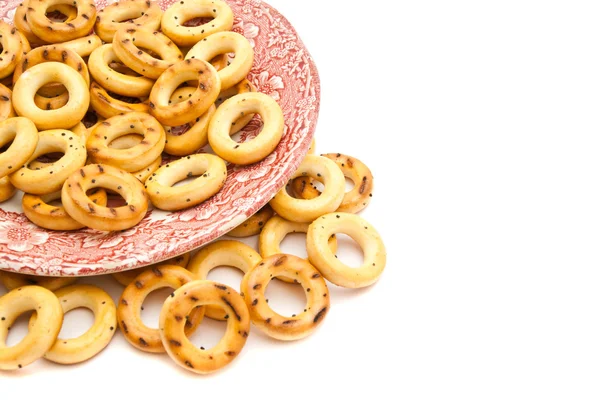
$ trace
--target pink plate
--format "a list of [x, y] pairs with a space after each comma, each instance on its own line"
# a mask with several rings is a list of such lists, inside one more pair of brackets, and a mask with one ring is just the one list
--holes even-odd
[[[197, 207], [184, 211], [169, 213], [154, 209], [135, 227], [126, 231], [109, 233], [87, 229], [75, 232], [57, 232], [41, 229], [29, 222], [20, 209], [21, 194], [0, 206], [0, 269], [29, 274], [60, 276], [80, 276], [102, 274], [139, 267], [159, 262], [197, 248], [223, 235], [241, 223], [267, 203], [284, 185], [299, 165], [309, 148], [318, 117], [320, 89], [319, 78], [314, 62], [292, 26], [280, 13], [260, 0], [227, 0], [235, 15], [234, 30], [244, 35], [255, 48], [255, 62], [248, 79], [262, 92], [274, 97], [282, 107], [286, 124], [284, 137], [274, 153], [261, 162], [250, 166], [230, 168], [226, 185], [219, 194]], [[0, 1], [0, 16], [10, 24], [19, 0]], [[241, 133], [242, 140], [258, 130], [259, 125], [254, 120]], [[163, 10], [176, 0], [160, 0]], [[99, 0], [97, 4], [100, 9], [113, 1]]]

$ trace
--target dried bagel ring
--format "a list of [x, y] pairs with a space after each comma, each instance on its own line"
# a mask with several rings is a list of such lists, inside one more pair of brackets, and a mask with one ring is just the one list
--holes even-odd
[[[166, 134], [166, 139], [165, 152], [172, 155], [184, 156], [193, 154], [208, 143], [208, 127], [216, 108], [214, 103], [206, 112], [190, 123], [175, 127], [163, 126]], [[193, 94], [196, 89], [192, 87], [181, 87], [174, 92], [169, 103], [171, 105], [175, 103], [189, 99]], [[183, 133], [178, 133], [183, 129]]]
[[133, 97], [144, 97], [149, 95], [154, 83], [151, 79], [143, 77], [139, 77], [123, 74], [110, 67], [110, 63], [114, 61], [120, 62], [115, 53], [112, 44], [105, 44], [94, 50], [89, 56], [88, 65], [89, 70], [94, 80], [107, 90], [124, 96]]
[[65, 22], [57, 22], [49, 20], [46, 15], [50, 7], [61, 4], [65, 4], [65, 0], [29, 0], [26, 16], [31, 31], [39, 38], [47, 42], [54, 43], [63, 42], [86, 36], [93, 28], [96, 17], [96, 7], [93, 1], [85, 0], [73, 0], [73, 4], [77, 9], [77, 17], [71, 21]]
[[[248, 165], [259, 161], [270, 155], [280, 142], [284, 129], [284, 117], [280, 106], [272, 97], [261, 93], [244, 93], [232, 97], [221, 104], [215, 113], [209, 125], [208, 137], [211, 148], [221, 157], [227, 161], [239, 165]], [[251, 140], [243, 143], [238, 143], [231, 139], [230, 132], [232, 124], [238, 119], [245, 116], [248, 112], [260, 114], [264, 123], [263, 127], [259, 134]]]
[[15, 116], [15, 114], [12, 103], [12, 91], [7, 87], [1, 84], [0, 85], [0, 121], [3, 121], [7, 119]]
[[[50, 290], [37, 286], [25, 286], [13, 290], [0, 298], [0, 370], [16, 370], [28, 365], [40, 358], [52, 347], [57, 338], [63, 323], [63, 312], [59, 300]], [[32, 327], [27, 335], [16, 345], [9, 347], [5, 344], [11, 326], [20, 315], [31, 310], [35, 310], [39, 318], [38, 324]]]
[[102, 40], [95, 34], [90, 34], [87, 36], [68, 41], [54, 44], [56, 45], [72, 51], [76, 53], [82, 57], [86, 57], [90, 55], [94, 50], [102, 45]]
[[[354, 184], [353, 189], [345, 193], [343, 201], [336, 212], [357, 213], [364, 209], [368, 204], [372, 195], [373, 185], [373, 177], [369, 168], [362, 162], [355, 158], [337, 153], [339, 154], [323, 154], [323, 156], [332, 160], [339, 166], [345, 177], [351, 179]], [[310, 178], [306, 177], [301, 177], [292, 181], [292, 189], [295, 195], [303, 199], [314, 199], [320, 195], [320, 191], [310, 183]], [[319, 180], [320, 178], [314, 178]]]
[[[172, 162], [159, 168], [146, 182], [146, 190], [152, 202], [157, 208], [169, 211], [185, 209], [201, 203], [213, 196], [224, 186], [227, 175], [226, 163], [220, 158], [211, 154], [195, 154]], [[194, 176], [197, 178], [188, 184], [175, 187], [173, 185], [180, 181]]]
[[304, 159], [297, 171], [293, 174], [292, 179], [302, 176], [310, 176], [316, 178], [321, 178], [324, 184], [324, 189], [322, 194], [317, 198], [310, 200], [299, 199], [291, 197], [287, 192], [286, 188], [280, 190], [271, 201], [270, 204], [277, 214], [290, 221], [310, 223], [323, 215], [337, 210], [343, 199], [345, 191], [345, 178], [342, 172], [336, 164], [331, 160], [324, 157], [313, 155], [307, 155]]
[[[48, 129], [71, 128], [81, 121], [85, 114], [89, 105], [89, 91], [84, 79], [76, 70], [65, 64], [54, 62], [45, 62], [30, 68], [22, 74], [16, 82], [13, 89], [13, 104], [16, 112], [20, 115], [32, 119], [38, 129], [43, 130]], [[34, 103], [34, 97], [39, 89], [50, 82], [59, 82], [67, 88], [69, 99], [65, 106], [51, 111], [45, 111], [37, 107]]]
[[[127, 66], [139, 74], [151, 78], [156, 79], [169, 67], [183, 59], [182, 53], [172, 41], [166, 36], [159, 32], [144, 28], [133, 28], [121, 27], [116, 32], [114, 37], [113, 46], [114, 51], [119, 59]], [[156, 54], [161, 58], [156, 58], [139, 48], [140, 47], [149, 50]]]
[[3, 176], [5, 177], [0, 178], [0, 203], [7, 201], [13, 197], [17, 191], [15, 187], [10, 183], [10, 180], [8, 176]]
[[[244, 79], [239, 83], [232, 87], [226, 90], [221, 91], [216, 101], [217, 107], [221, 105], [224, 101], [236, 95], [253, 92], [257, 92], [257, 88], [246, 79]], [[235, 120], [231, 125], [231, 129], [229, 130], [229, 134], [232, 135], [242, 130], [254, 117], [254, 113], [251, 113], [244, 116]]]
[[[161, 21], [161, 30], [178, 45], [183, 46], [192, 46], [204, 38], [214, 33], [232, 30], [233, 25], [234, 15], [227, 3], [221, 0], [188, 0], [185, 2], [174, 3], [163, 13]], [[208, 23], [193, 27], [185, 26], [184, 23], [188, 21], [200, 17], [208, 18], [212, 16], [212, 20]]]
[[0, 178], [15, 172], [27, 162], [29, 158], [34, 152], [38, 143], [38, 133], [36, 128], [32, 121], [26, 118], [20, 117], [13, 117], [0, 122], [0, 146], [4, 146], [12, 141], [12, 143], [6, 151], [0, 154]]
[[[171, 358], [180, 366], [192, 372], [203, 374], [211, 373], [229, 364], [239, 355], [245, 344], [250, 331], [250, 317], [244, 299], [233, 289], [225, 285], [210, 281], [192, 281], [176, 290], [165, 302], [160, 312], [160, 335], [165, 349]], [[194, 308], [207, 305], [216, 305], [223, 309], [229, 317], [224, 337], [212, 349], [202, 350], [193, 345], [185, 335], [184, 322], [180, 319], [190, 313]]]
[[[229, 266], [234, 267], [246, 274], [256, 266], [261, 260], [260, 255], [251, 247], [239, 241], [231, 240], [219, 240], [208, 245], [199, 250], [190, 261], [187, 269], [192, 273], [194, 280], [206, 280], [210, 271], [215, 268], [221, 266]], [[211, 319], [220, 320], [224, 320], [228, 319], [227, 314], [223, 309], [209, 305], [206, 309], [205, 315]]]
[[246, 78], [252, 66], [254, 58], [254, 52], [252, 47], [248, 40], [240, 34], [230, 31], [213, 34], [205, 38], [192, 47], [185, 57], [185, 59], [200, 59], [205, 61], [209, 61], [221, 54], [235, 53], [235, 57], [229, 65], [218, 72], [221, 80], [222, 89], [228, 89]]
[[[207, 62], [195, 59], [188, 59], [175, 64], [163, 72], [152, 88], [150, 96], [150, 113], [154, 116], [164, 125], [175, 126], [189, 123], [207, 111], [214, 103], [221, 89], [221, 84], [216, 70]], [[196, 80], [200, 83], [190, 98], [185, 101], [168, 105], [172, 95], [181, 84], [190, 80]]]
[[[307, 250], [310, 262], [316, 266], [326, 279], [337, 285], [350, 288], [360, 288], [369, 286], [378, 280], [386, 264], [386, 251], [382, 240], [375, 228], [358, 215], [346, 213], [333, 213], [324, 216], [315, 221], [310, 225], [307, 235]], [[364, 259], [362, 266], [356, 268], [350, 267], [341, 262], [330, 250], [327, 245], [327, 240], [331, 235], [340, 233], [346, 234], [356, 241], [363, 249]]]
[[316, 140], [313, 136], [308, 152], [308, 154], [316, 155]]
[[[19, 77], [28, 69], [44, 62], [60, 62], [68, 65], [79, 73], [86, 82], [87, 87], [89, 87], [90, 81], [88, 69], [83, 59], [75, 52], [56, 45], [49, 45], [36, 48], [27, 53], [20, 63], [15, 69], [13, 75], [13, 82], [16, 83]], [[47, 97], [54, 97], [66, 92], [65, 87], [61, 84], [50, 84], [42, 87], [38, 90], [38, 94]], [[68, 102], [68, 93], [66, 99]]]
[[144, 27], [153, 30], [157, 30], [160, 26], [161, 16], [162, 12], [158, 3], [145, 0], [122, 0], [109, 5], [99, 12], [95, 26], [95, 31], [105, 43], [112, 43], [116, 31], [121, 27], [133, 28]]
[[[86, 226], [78, 222], [68, 215], [63, 206], [58, 206], [50, 205], [50, 202], [61, 199], [61, 190], [53, 193], [41, 196], [29, 194], [24, 194], [22, 200], [22, 208], [25, 215], [28, 219], [36, 225], [46, 229], [65, 231], [78, 230]], [[93, 203], [103, 206], [107, 205], [107, 195], [105, 190], [100, 189], [89, 196]]]
[[9, 76], [14, 70], [17, 63], [17, 59], [22, 53], [23, 46], [19, 35], [16, 28], [0, 20], [0, 44], [2, 47], [2, 57], [0, 61], [0, 78]]
[[113, 97], [103, 88], [95, 82], [92, 82], [90, 90], [90, 103], [92, 107], [97, 113], [106, 118], [109, 118], [123, 113], [134, 112], [148, 112], [149, 108], [147, 104], [143, 103], [130, 103]]
[[[259, 243], [258, 241], [259, 252], [262, 258], [266, 258], [275, 254], [281, 254], [280, 244], [281, 244], [286, 236], [291, 233], [307, 233], [309, 227], [309, 223], [304, 223], [288, 221], [276, 215], [267, 222], [259, 236]], [[328, 240], [330, 251], [335, 254], [337, 250], [337, 240], [334, 234]], [[280, 277], [279, 279], [285, 282], [294, 282], [291, 280], [286, 277]]]
[[87, 144], [86, 143], [87, 135], [87, 129], [83, 123], [84, 122], [80, 122], [69, 130], [78, 136], [79, 136], [83, 145]]
[[74, 277], [45, 277], [15, 273], [14, 272], [0, 271], [0, 280], [5, 287], [9, 290], [12, 290], [21, 287], [33, 285], [42, 287], [51, 291], [55, 291], [61, 288], [72, 284], [76, 282], [78, 278]]
[[[63, 186], [61, 196], [63, 204], [68, 214], [81, 223], [91, 228], [103, 231], [116, 231], [131, 228], [141, 221], [146, 214], [148, 207], [148, 199], [142, 183], [129, 173], [109, 165], [92, 164], [84, 167], [70, 176]], [[118, 207], [106, 207], [97, 205], [86, 195], [87, 191], [95, 188], [104, 188], [118, 193], [125, 199], [126, 205]]]
[[[161, 353], [165, 351], [160, 337], [159, 330], [150, 328], [144, 324], [141, 318], [141, 311], [144, 300], [151, 292], [163, 288], [170, 288], [177, 289], [193, 280], [190, 272], [184, 268], [174, 265], [161, 265], [144, 271], [136, 277], [134, 281], [127, 286], [121, 295], [117, 311], [119, 327], [128, 342], [140, 350], [153, 353]], [[189, 311], [179, 318], [185, 329], [185, 335], [193, 333], [204, 317], [205, 308], [200, 308], [193, 312]]]
[[[80, 137], [70, 131], [58, 129], [56, 130], [47, 130], [39, 133], [39, 140], [36, 148], [29, 161], [20, 169], [10, 175], [11, 183], [16, 187], [27, 193], [39, 195], [49, 194], [57, 191], [61, 189], [64, 182], [69, 176], [80, 168], [85, 165], [86, 159], [85, 147], [83, 145]], [[61, 152], [65, 154], [58, 160], [40, 169], [32, 169], [28, 167], [30, 162], [46, 154], [55, 152]]]
[[65, 106], [69, 99], [69, 95], [67, 91], [55, 97], [45, 97], [36, 93], [34, 96], [34, 102], [37, 107], [41, 110], [47, 111], [52, 110], [56, 110]]
[[[89, 136], [87, 142], [87, 149], [91, 159], [96, 163], [106, 164], [118, 167], [128, 172], [135, 172], [153, 163], [162, 153], [165, 143], [165, 133], [160, 123], [153, 117], [147, 113], [132, 112], [107, 119], [97, 126]], [[130, 148], [124, 149], [111, 148], [108, 146], [114, 139], [130, 133], [143, 135], [143, 140], [138, 144]]]
[[190, 259], [190, 253], [184, 254], [157, 264], [127, 271], [119, 272], [112, 273], [113, 278], [119, 282], [122, 286], [127, 286], [133, 282], [135, 278], [145, 271], [154, 269], [163, 265], [176, 265], [185, 269]]
[[267, 204], [256, 213], [249, 218], [247, 220], [231, 231], [226, 234], [231, 237], [240, 238], [244, 238], [256, 235], [260, 233], [269, 219], [273, 216], [274, 213], [271, 207]]
[[[244, 277], [242, 284], [242, 291], [252, 319], [252, 323], [269, 336], [279, 340], [297, 340], [311, 335], [322, 322], [330, 307], [330, 302], [327, 284], [319, 272], [306, 260], [293, 255], [277, 254], [265, 259]], [[285, 277], [300, 284], [304, 289], [307, 301], [304, 311], [293, 317], [282, 316], [271, 309], [265, 297], [266, 288], [272, 279]]]
[[[61, 364], [71, 364], [80, 363], [90, 359], [98, 354], [109, 344], [113, 337], [117, 327], [116, 308], [111, 296], [98, 287], [89, 285], [74, 285], [57, 290], [55, 294], [58, 299], [65, 314], [70, 311], [79, 308], [86, 308], [92, 311], [94, 318], [94, 324], [83, 334], [75, 338], [67, 339], [58, 338], [51, 348], [42, 356], [49, 361]], [[37, 315], [35, 312], [31, 317], [29, 323], [29, 331], [35, 329], [37, 322]]]
[[13, 22], [15, 26], [22, 35], [27, 39], [30, 44], [41, 45], [47, 44], [33, 33], [27, 21], [26, 13], [28, 6], [28, 2], [29, 1], [25, 0], [16, 7]]

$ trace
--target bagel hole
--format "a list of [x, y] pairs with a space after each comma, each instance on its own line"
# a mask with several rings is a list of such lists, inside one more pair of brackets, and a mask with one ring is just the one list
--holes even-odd
[[198, 17], [195, 17], [184, 22], [181, 25], [185, 27], [195, 27], [209, 23], [214, 20], [214, 18], [210, 16], [202, 16]]
[[34, 311], [33, 310], [22, 313], [11, 326], [7, 336], [6, 345], [7, 347], [11, 347], [16, 345], [22, 341], [28, 333], [28, 325], [30, 318]]
[[64, 156], [64, 152], [51, 152], [53, 153], [48, 153], [40, 156], [36, 158], [28, 164], [28, 168], [31, 169], [39, 170], [41, 168], [37, 166], [33, 166], [36, 164], [31, 164], [35, 161], [46, 164], [50, 164], [54, 163], [59, 160]]
[[[141, 74], [138, 73], [131, 69], [121, 62], [116, 61], [112, 61], [108, 64], [111, 69], [121, 74], [136, 77], [141, 77]], [[112, 98], [118, 98], [114, 96], [109, 92], [108, 91], [108, 94], [114, 97]]]
[[107, 207], [117, 208], [118, 207], [125, 206], [128, 204], [127, 203], [123, 197], [118, 193], [109, 189], [104, 188], [107, 193]]
[[[67, 20], [67, 16], [58, 10], [53, 10], [51, 11], [47, 11], [45, 15], [50, 21], [55, 22], [64, 22]], [[74, 8], [75, 12], [77, 11]], [[68, 6], [66, 7], [70, 7], [72, 6]]]
[[289, 317], [301, 313], [306, 307], [307, 300], [304, 290], [300, 284], [294, 283], [287, 283], [277, 279], [274, 279], [269, 282], [265, 291], [265, 296], [271, 309], [283, 316]]
[[188, 336], [189, 341], [199, 348], [208, 350], [216, 346], [226, 333], [227, 321], [220, 321], [211, 319], [205, 316], [198, 328], [192, 335]]
[[79, 337], [86, 333], [91, 328], [94, 323], [94, 316], [91, 310], [82, 307], [71, 310], [64, 315], [63, 324], [58, 337], [61, 339], [71, 339]]
[[244, 275], [242, 271], [234, 267], [226, 266], [217, 266], [208, 272], [208, 280], [218, 282], [226, 285], [234, 289], [239, 289], [241, 281]]
[[143, 323], [150, 328], [154, 329], [158, 329], [159, 318], [161, 309], [166, 299], [172, 294], [173, 290], [172, 288], [164, 287], [166, 288], [161, 288], [154, 291], [149, 294], [144, 301], [142, 306], [141, 317]]
[[203, 174], [199, 174], [197, 175], [193, 175], [189, 177], [185, 177], [185, 178], [175, 182], [172, 186], [174, 187], [186, 185], [196, 180], [199, 175], [201, 175]]
[[286, 235], [280, 245], [281, 253], [290, 254], [306, 259], [308, 258], [306, 247], [306, 233], [291, 233]]
[[109, 148], [118, 149], [128, 149], [133, 147], [139, 144], [143, 139], [142, 135], [138, 134], [129, 134], [123, 135], [118, 137], [111, 141], [108, 145]]
[[[239, 117], [241, 121], [247, 114], [254, 114], [253, 118], [240, 131], [235, 134], [231, 135], [231, 139], [235, 141], [241, 143], [248, 142], [255, 138], [262, 130], [264, 124], [261, 116], [257, 113], [245, 112], [243, 116]], [[235, 120], [232, 124], [232, 128], [236, 124]]]
[[345, 234], [336, 234], [337, 242], [337, 250], [336, 255], [339, 260], [346, 265], [353, 268], [357, 268], [363, 265], [364, 259], [364, 255], [361, 247], [354, 239], [349, 236]]
[[[353, 180], [349, 178], [346, 177], [345, 180], [345, 185], [346, 189], [345, 191], [346, 193], [349, 192], [354, 189], [355, 184]], [[319, 190], [321, 190], [320, 188]]]

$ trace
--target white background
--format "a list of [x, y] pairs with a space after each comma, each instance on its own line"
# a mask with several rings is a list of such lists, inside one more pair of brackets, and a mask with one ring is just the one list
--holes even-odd
[[[600, 244], [599, 145], [600, 117], [600, 8], [595, 1], [379, 1], [270, 0], [294, 25], [319, 66], [322, 88], [322, 107], [316, 135], [318, 152], [341, 152], [358, 157], [372, 168], [376, 185], [373, 202], [363, 214], [383, 235], [388, 251], [388, 265], [379, 283], [362, 291], [332, 289], [332, 308], [318, 332], [304, 341], [292, 343], [271, 341], [254, 328], [243, 353], [231, 366], [212, 376], [196, 376], [175, 366], [167, 356], [145, 354], [129, 346], [119, 333], [103, 353], [86, 364], [66, 367], [39, 362], [17, 373], [0, 373], [0, 408], [18, 405], [117, 407], [218, 408], [339, 408], [348, 407], [423, 409], [597, 409], [600, 405], [600, 285], [598, 251]], [[288, 314], [302, 305], [295, 292], [286, 304], [283, 293], [271, 292], [275, 307]], [[68, 315], [62, 336], [77, 335], [75, 320], [91, 323], [91, 315], [79, 312]], [[220, 328], [207, 323], [200, 328], [199, 345], [216, 338]], [[222, 268], [210, 277], [237, 286], [239, 276]], [[339, 253], [344, 260], [357, 262], [359, 255], [351, 245], [343, 242]], [[159, 298], [151, 299], [144, 312], [149, 322], [157, 317]], [[108, 278], [101, 282], [116, 298], [121, 288]], [[297, 238], [283, 250], [301, 249], [302, 240]]]

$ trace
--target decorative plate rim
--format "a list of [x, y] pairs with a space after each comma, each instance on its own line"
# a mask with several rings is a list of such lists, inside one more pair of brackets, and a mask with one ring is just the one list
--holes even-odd
[[[21, 219], [18, 226], [13, 228], [14, 235], [28, 235], [29, 241], [19, 242], [11, 248], [11, 228], [7, 218], [7, 214], [17, 214], [16, 219], [25, 218], [22, 214], [3, 210], [0, 204], [0, 270], [44, 276], [93, 276], [139, 268], [158, 263], [191, 251], [220, 238], [262, 208], [282, 188], [297, 169], [308, 151], [316, 128], [320, 107], [320, 79], [316, 65], [292, 24], [277, 10], [262, 0], [226, 0], [232, 7], [236, 16], [236, 29], [246, 30], [245, 25], [251, 26], [249, 33], [258, 32], [261, 26], [259, 21], [243, 17], [247, 10], [270, 19], [267, 34], [269, 42], [277, 42], [272, 33], [281, 31], [287, 40], [280, 48], [267, 45], [264, 50], [270, 50], [268, 58], [258, 63], [271, 67], [275, 58], [270, 55], [276, 53], [286, 56], [295, 52], [294, 57], [300, 59], [289, 69], [296, 70], [300, 65], [307, 73], [296, 73], [292, 71], [287, 75], [292, 79], [299, 80], [293, 76], [305, 74], [309, 77], [304, 85], [305, 98], [297, 102], [293, 97], [294, 108], [288, 108], [289, 101], [282, 102], [286, 115], [290, 112], [291, 118], [286, 117], [286, 129], [284, 137], [274, 153], [259, 163], [240, 168], [234, 167], [234, 171], [229, 173], [226, 185], [219, 195], [196, 207], [186, 210], [167, 214], [166, 221], [172, 216], [180, 217], [184, 213], [201, 213], [204, 208], [222, 206], [227, 209], [234, 208], [227, 221], [217, 224], [213, 221], [207, 226], [213, 230], [173, 246], [164, 246], [157, 250], [158, 244], [148, 245], [156, 236], [145, 234], [150, 238], [143, 248], [150, 251], [144, 254], [134, 253], [91, 264], [80, 264], [55, 260], [66, 254], [57, 255], [51, 261], [46, 257], [34, 257], [40, 246], [45, 250], [45, 244], [49, 237], [62, 235], [94, 235], [110, 241], [136, 236], [136, 227], [117, 233], [103, 233], [86, 229], [70, 233], [47, 231]], [[248, 190], [246, 197], [240, 197], [226, 205], [218, 201], [228, 199], [220, 197], [241, 184], [236, 178], [242, 173], [250, 174], [257, 170], [258, 174], [265, 172], [261, 179], [252, 181], [269, 181], [268, 186], [256, 195]], [[0, 7], [0, 15], [6, 22], [11, 20], [10, 13], [18, 4], [18, 0], [10, 0]], [[282, 77], [275, 81], [278, 90], [284, 90], [284, 96], [298, 97], [299, 90], [285, 91], [296, 83], [283, 87]], [[194, 229], [203, 224], [189, 216], [187, 234], [193, 235]], [[253, 80], [262, 80], [264, 72], [257, 73], [257, 60], [249, 77]], [[145, 229], [144, 221], [152, 224], [152, 213], [162, 214], [155, 210], [138, 225], [139, 229]], [[92, 240], [89, 248], [102, 249], [106, 242]], [[177, 0], [162, 0], [158, 2], [163, 9]], [[36, 261], [28, 264], [20, 262], [19, 255]], [[105, 5], [114, 1], [98, 0], [97, 5]], [[273, 65], [281, 71], [285, 60], [282, 56], [281, 65]], [[222, 216], [223, 212], [212, 214], [213, 219]], [[270, 90], [274, 88], [271, 84], [260, 84]], [[132, 239], [125, 240], [129, 246], [136, 241]], [[303, 111], [299, 108], [301, 101], [304, 106]], [[300, 121], [300, 112], [306, 117]], [[175, 226], [170, 233], [178, 232]], [[259, 91], [265, 91], [259, 86]]]

